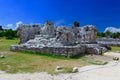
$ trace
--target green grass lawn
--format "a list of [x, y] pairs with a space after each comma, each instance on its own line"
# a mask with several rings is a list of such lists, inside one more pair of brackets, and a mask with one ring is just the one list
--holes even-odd
[[115, 46], [111, 46], [112, 50], [112, 51], [116, 51], [120, 52], [120, 47]]
[[39, 54], [35, 54], [27, 52], [13, 52], [9, 50], [10, 45], [13, 45], [18, 44], [19, 40], [20, 39], [8, 40], [4, 39], [6, 38], [0, 38], [0, 54], [4, 54], [5, 56], [5, 58], [0, 59], [0, 70], [2, 70], [8, 73], [17, 73], [21, 72], [19, 73], [30, 72], [43, 72], [54, 73], [55, 71], [56, 66], [62, 66], [65, 70], [62, 72], [69, 72], [73, 69], [71, 68], [76, 66], [79, 67], [92, 64], [104, 64], [104, 63], [100, 61], [90, 60], [85, 57], [82, 57], [78, 59], [74, 59], [62, 57], [54, 56], [43, 55]]

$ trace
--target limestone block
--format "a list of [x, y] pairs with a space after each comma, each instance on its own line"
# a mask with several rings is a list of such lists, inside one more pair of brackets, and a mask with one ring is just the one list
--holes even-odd
[[73, 73], [75, 73], [79, 71], [78, 68], [79, 67], [73, 67], [72, 72]]

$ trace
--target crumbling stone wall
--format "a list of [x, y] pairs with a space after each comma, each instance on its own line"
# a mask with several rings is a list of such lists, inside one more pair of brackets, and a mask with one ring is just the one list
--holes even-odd
[[[89, 25], [82, 27], [54, 27], [54, 23], [50, 21], [47, 21], [44, 26], [34, 25], [25, 25], [21, 24], [18, 29], [18, 34], [20, 37], [20, 43], [22, 43], [22, 44], [15, 46], [11, 46], [10, 49], [14, 51], [26, 51], [35, 52], [44, 53], [48, 53], [56, 55], [72, 56], [81, 54], [82, 53], [86, 53], [101, 54], [102, 51], [100, 50], [106, 50], [105, 48], [95, 43], [96, 42], [97, 30], [93, 25]], [[23, 44], [24, 43], [26, 44]]]
[[18, 28], [17, 29], [17, 33], [20, 38], [20, 44], [24, 43], [31, 39], [34, 39], [35, 37], [35, 35], [39, 34], [40, 26], [41, 25], [30, 25], [24, 24], [20, 24]]
[[54, 23], [50, 21], [47, 20], [44, 26], [44, 28], [43, 26], [40, 30], [40, 34], [48, 35], [48, 37], [54, 37], [55, 36], [55, 32]]
[[91, 25], [88, 25], [84, 26], [80, 32], [80, 33], [82, 37], [80, 41], [80, 42], [85, 43], [95, 43], [96, 42], [97, 30], [95, 27], [96, 26]]
[[21, 45], [17, 46], [13, 45], [10, 47], [10, 50], [15, 51], [25, 51], [38, 53], [51, 54], [55, 55], [68, 56], [66, 57], [78, 55], [83, 55], [83, 53], [86, 54], [86, 53], [97, 54], [102, 54], [102, 52], [107, 51], [107, 49], [98, 45], [99, 44], [79, 44], [81, 45], [73, 46], [68, 46], [54, 47], [39, 47], [31, 46], [29, 47], [25, 45]]
[[44, 26], [36, 25], [27, 25], [23, 24], [19, 25], [18, 30], [17, 28], [18, 34], [18, 35], [20, 38], [20, 43], [24, 43], [31, 39], [34, 39], [36, 34], [37, 35], [45, 36], [49, 39], [50, 38], [56, 38], [56, 40], [64, 44], [64, 45], [77, 43], [92, 43], [96, 42], [97, 30], [93, 25], [89, 25], [81, 27], [63, 27], [65, 26], [61, 27], [54, 27], [54, 23], [50, 21], [46, 21], [45, 25]]
[[[79, 55], [85, 52], [85, 47], [78, 46], [80, 47], [71, 46], [67, 47], [69, 46], [57, 47], [46, 47], [42, 48], [32, 47], [29, 48], [24, 46], [25, 47], [21, 46], [11, 46], [11, 48], [9, 49], [16, 51], [24, 51], [33, 52], [37, 53], [35, 52], [49, 54], [58, 55], [70, 57], [69, 56]], [[14, 48], [14, 49], [13, 50], [13, 48]]]
[[120, 46], [120, 39], [107, 38], [100, 38], [96, 39], [96, 40], [98, 44], [99, 44], [111, 46]]

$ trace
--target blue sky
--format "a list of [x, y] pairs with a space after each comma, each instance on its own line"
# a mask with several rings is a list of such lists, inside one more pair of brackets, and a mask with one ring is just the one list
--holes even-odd
[[32, 23], [41, 23], [43, 24], [47, 19], [52, 21], [56, 24], [54, 25], [64, 25], [69, 26], [67, 25], [72, 25], [73, 21], [77, 20], [78, 21], [80, 22], [81, 26], [82, 26], [89, 24], [96, 25], [99, 31], [104, 31], [105, 28], [111, 26], [115, 27], [120, 28], [120, 0], [0, 0], [0, 24], [4, 26], [4, 28], [15, 28], [17, 23], [23, 23], [27, 24]]

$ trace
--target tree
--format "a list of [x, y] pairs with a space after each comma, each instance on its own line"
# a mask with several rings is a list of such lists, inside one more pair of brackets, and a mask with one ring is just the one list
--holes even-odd
[[120, 32], [115, 32], [117, 33], [111, 33], [111, 37], [114, 38], [120, 38]]
[[117, 32], [116, 35], [117, 38], [120, 38], [120, 32]]
[[3, 31], [3, 29], [1, 25], [0, 26], [0, 31]]
[[0, 37], [3, 37], [5, 33], [6, 32], [2, 31], [0, 33]]
[[98, 32], [97, 35], [99, 38], [105, 37], [105, 33], [103, 32]]
[[111, 33], [108, 29], [105, 33], [106, 37], [110, 37], [111, 35]]
[[116, 38], [116, 36], [117, 38], [116, 33], [112, 33], [111, 36], [112, 38]]
[[7, 38], [5, 39], [15, 39], [13, 38], [17, 37], [17, 31], [15, 31], [11, 29], [7, 29], [6, 31], [5, 29], [5, 34], [3, 35]]
[[74, 27], [80, 27], [80, 23], [78, 21], [74, 21], [73, 25], [74, 23]]

